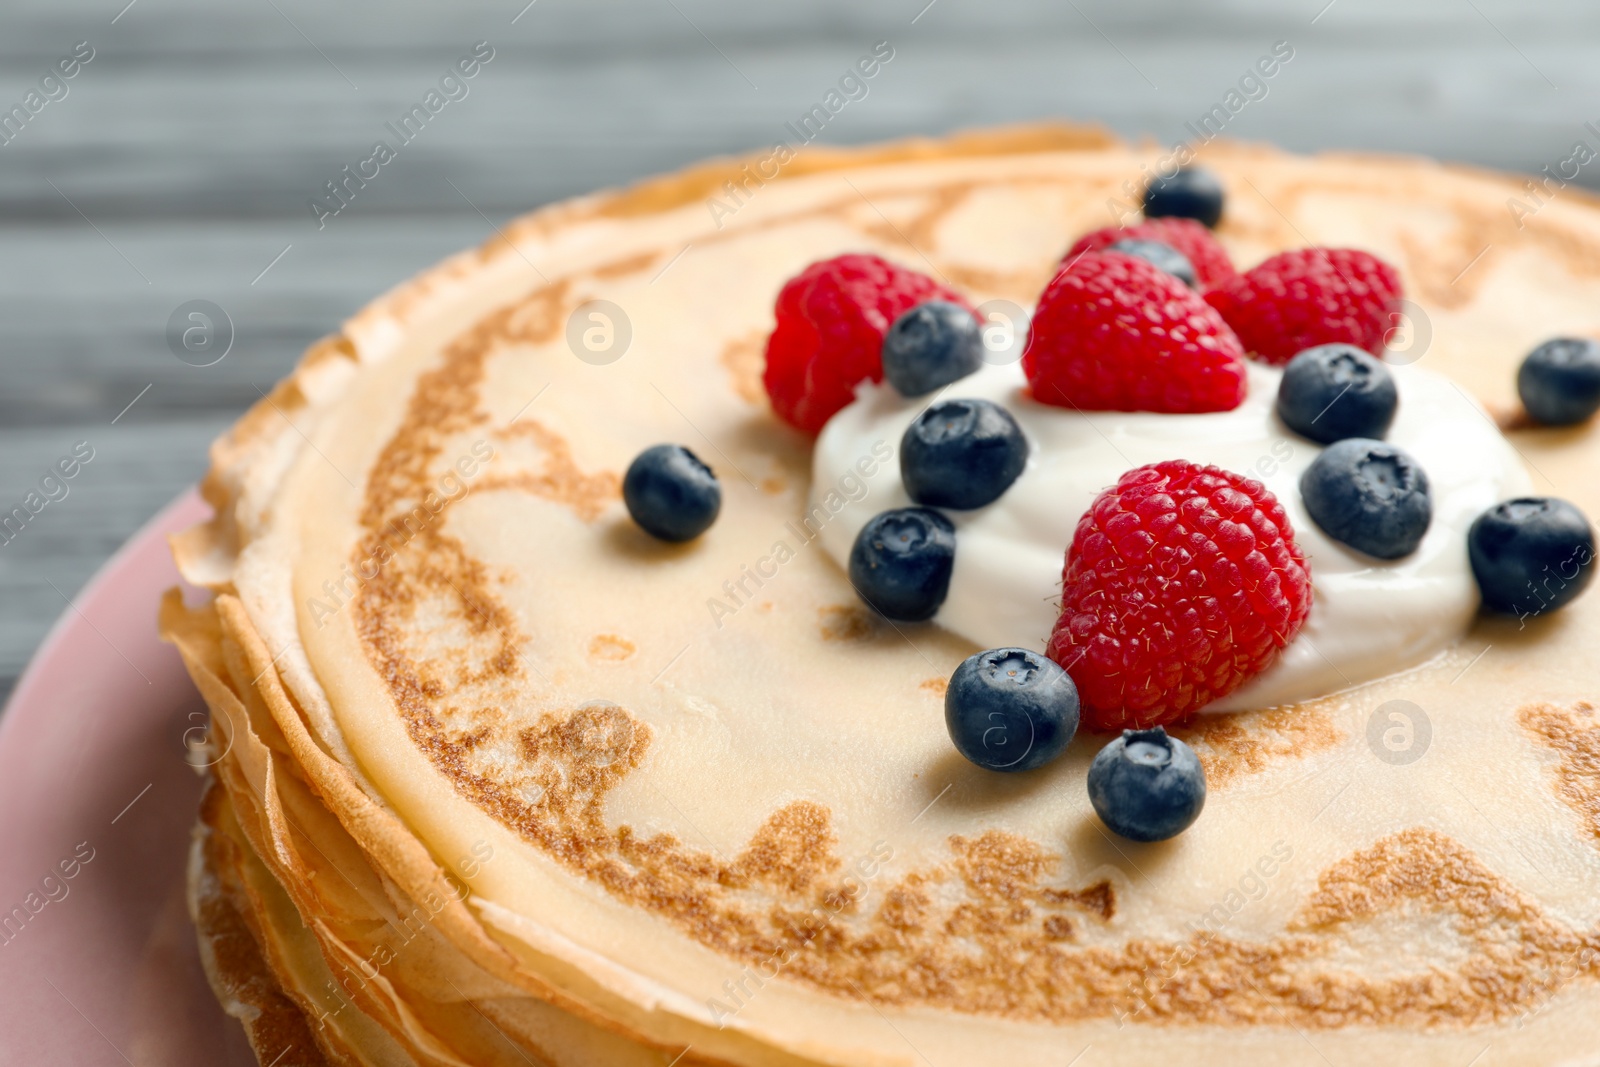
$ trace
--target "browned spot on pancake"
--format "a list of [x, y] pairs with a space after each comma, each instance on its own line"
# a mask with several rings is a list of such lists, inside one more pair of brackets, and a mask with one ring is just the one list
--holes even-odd
[[401, 425], [380, 454], [369, 477], [361, 519], [362, 526], [374, 532], [396, 515], [406, 513], [432, 489], [435, 481], [434, 464], [443, 459], [444, 441], [488, 423], [488, 416], [480, 409], [477, 391], [488, 356], [499, 343], [547, 340], [558, 332], [569, 283], [563, 281], [537, 289], [520, 302], [490, 313], [446, 346], [440, 366], [420, 375]]
[[[732, 861], [686, 844], [675, 835], [606, 822], [606, 797], [647, 757], [652, 732], [625, 709], [613, 705], [559, 706], [528, 658], [522, 620], [499, 599], [496, 576], [448, 533], [448, 512], [403, 544], [357, 596], [357, 631], [418, 749], [468, 799], [566, 869], [729, 957], [757, 966], [782, 958], [785, 980], [881, 1006], [922, 1007], [1043, 1022], [1132, 1016], [1151, 1021], [1240, 1025], [1456, 1027], [1506, 1019], [1545, 1001], [1562, 983], [1595, 976], [1592, 960], [1573, 972], [1569, 963], [1600, 937], [1567, 930], [1449, 838], [1423, 829], [1394, 834], [1328, 868], [1293, 930], [1256, 943], [1211, 936], [1164, 942], [1132, 935], [1120, 943], [1080, 944], [1082, 924], [1115, 917], [1117, 898], [1109, 882], [1079, 888], [1054, 882], [1061, 858], [1037, 842], [997, 830], [947, 840], [948, 850], [893, 876], [894, 848], [880, 841], [865, 855], [840, 858], [828, 807], [806, 800], [778, 809]], [[490, 422], [479, 395], [489, 357], [508, 344], [559, 333], [569, 285], [559, 281], [487, 316], [448, 345], [438, 366], [420, 376], [399, 428], [384, 446], [367, 484], [357, 561], [377, 550], [390, 524], [423, 501], [452, 457]], [[1200, 724], [1194, 736], [1220, 779], [1338, 739], [1325, 717], [1302, 708]], [[1438, 917], [1458, 938], [1459, 964], [1430, 958], [1382, 978], [1354, 972], [1340, 938], [1394, 917]], [[609, 477], [581, 473], [557, 436], [539, 426], [525, 431], [544, 452], [545, 469], [499, 487], [551, 495], [587, 515], [616, 496], [614, 474], [604, 493], [572, 486]], [[1586, 791], [1586, 771], [1567, 774]]]
[[453, 741], [464, 750], [472, 751], [491, 739], [495, 735], [488, 727], [480, 727], [456, 735]]
[[1554, 772], [1558, 794], [1580, 817], [1591, 835], [1600, 845], [1600, 723], [1591, 704], [1580, 702], [1567, 709], [1543, 704], [1526, 706], [1518, 711], [1518, 722], [1557, 755]]
[[[1480, 1025], [1514, 1017], [1543, 1002], [1576, 974], [1594, 975], [1593, 960], [1571, 967], [1597, 939], [1574, 933], [1546, 919], [1531, 900], [1482, 865], [1461, 844], [1435, 831], [1418, 828], [1395, 833], [1329, 867], [1286, 936], [1267, 944], [1196, 938], [1180, 957], [1160, 962], [1140, 978], [1139, 1014], [1162, 1018], [1199, 1018], [1222, 1023], [1290, 1024], [1318, 1029], [1377, 1024], [1417, 1028]], [[1388, 960], [1400, 974], [1365, 978], [1336, 962], [1350, 928], [1386, 917], [1394, 922], [1425, 921], [1429, 915], [1445, 917], [1467, 959], [1459, 969], [1448, 968], [1435, 957]]]
[[1317, 888], [1302, 906], [1292, 926], [1297, 929], [1309, 929], [1361, 920], [1394, 908], [1406, 901], [1448, 899], [1456, 916], [1479, 923], [1518, 923], [1532, 920], [1540, 913], [1537, 904], [1485, 869], [1467, 849], [1443, 833], [1417, 828], [1386, 837], [1370, 848], [1333, 864], [1319, 876]]
[[1027, 839], [1014, 834], [997, 831], [989, 831], [974, 839], [956, 836], [950, 839], [950, 846], [956, 857], [956, 869], [973, 894], [985, 899], [1020, 899], [1026, 888], [1034, 884], [1057, 863], [1057, 858]]
[[1060, 915], [1046, 917], [1043, 924], [1043, 934], [1049, 941], [1069, 941], [1075, 937], [1075, 927], [1071, 917]]
[[614, 261], [595, 268], [594, 273], [596, 277], [608, 279], [644, 271], [654, 264], [659, 257], [656, 251], [647, 251], [637, 255]]
[[938, 254], [940, 244], [939, 227], [970, 195], [977, 183], [953, 183], [920, 195], [921, 205], [911, 214], [896, 222], [877, 209], [876, 202], [892, 195], [880, 192], [863, 206], [867, 210], [849, 216], [860, 231], [888, 246], [901, 248], [941, 281], [956, 287], [988, 292], [1025, 292], [1036, 295], [1053, 273], [1047, 270], [996, 271], [970, 265], [943, 263]]
[[572, 775], [571, 784], [587, 792], [600, 793], [609, 789], [619, 777], [639, 764], [648, 743], [648, 730], [621, 707], [603, 702], [583, 707], [566, 716], [544, 716], [534, 725], [521, 730], [518, 735], [522, 755], [532, 764], [544, 758], [565, 764]]
[[961, 182], [940, 187], [922, 194], [923, 205], [909, 217], [897, 223], [886, 218], [872, 204], [861, 229], [889, 245], [900, 245], [919, 257], [934, 255], [939, 247], [938, 227], [971, 193], [975, 186], [973, 182]]
[[1040, 888], [1039, 883], [1059, 864], [1059, 858], [1028, 839], [1012, 833], [991, 830], [973, 839], [956, 836], [950, 838], [950, 847], [957, 858], [955, 868], [973, 895], [985, 900], [1014, 902], [1032, 900], [1054, 907], [1071, 906], [1093, 913], [1108, 922], [1116, 913], [1115, 891], [1109, 882], [1102, 881], [1082, 890], [1058, 888]]
[[636, 647], [631, 641], [613, 634], [601, 634], [595, 636], [589, 644], [588, 653], [591, 658], [608, 661], [620, 661], [628, 659], [635, 654]]
[[767, 399], [763, 378], [765, 363], [765, 348], [768, 335], [766, 331], [759, 331], [730, 341], [725, 344], [720, 355], [720, 363], [728, 375], [734, 391], [742, 400], [753, 405], [764, 405]]
[[938, 697], [943, 697], [948, 690], [948, 679], [936, 677], [924, 680], [918, 687], [921, 691], [928, 692]]
[[[1073, 918], [1058, 909], [1064, 899], [1092, 914], [1111, 915], [1114, 907], [1109, 885], [1071, 894], [1040, 883], [1056, 858], [1026, 840], [998, 832], [950, 841], [956, 858], [951, 865], [914, 871], [884, 890], [881, 904], [863, 926], [835, 921], [792, 965], [796, 975], [826, 989], [891, 1005], [924, 1005], [1040, 1021], [1111, 1017], [1151, 1022], [1201, 1022], [1217, 1025], [1288, 1025], [1319, 1029], [1381, 1024], [1423, 1028], [1475, 1025], [1511, 1018], [1544, 1001], [1576, 974], [1592, 978], [1597, 964], [1583, 951], [1600, 944], [1600, 938], [1576, 934], [1543, 917], [1537, 906], [1445, 835], [1416, 828], [1393, 835], [1329, 868], [1291, 931], [1273, 941], [1249, 942], [1203, 933], [1181, 942], [1132, 939], [1118, 948], [1079, 947]], [[1385, 917], [1429, 916], [1446, 915], [1469, 959], [1459, 971], [1448, 971], [1433, 957], [1413, 961], [1409, 971], [1370, 979], [1352, 971], [1339, 957], [1346, 930]], [[952, 898], [951, 868], [964, 892]]]
[[950, 837], [950, 851], [955, 854], [955, 868], [973, 894], [989, 901], [1017, 901], [1027, 886], [1033, 885], [1056, 864], [1056, 858], [1025, 837], [992, 829], [976, 838]]
[[876, 630], [876, 619], [871, 611], [860, 605], [833, 605], [818, 609], [822, 638], [829, 641], [855, 641], [870, 637]]
[[[505, 341], [533, 344], [543, 344], [560, 337], [568, 311], [568, 284], [563, 282], [547, 286], [535, 292], [522, 302], [503, 309], [504, 319], [499, 332]], [[492, 336], [469, 336], [479, 343], [489, 341]], [[485, 322], [492, 322], [498, 315], [491, 315]], [[574, 306], [582, 301], [573, 301]]]
[[523, 419], [498, 433], [503, 438], [525, 437], [531, 439], [543, 455], [543, 467], [538, 473], [522, 471], [511, 474], [491, 474], [480, 478], [475, 486], [476, 491], [519, 490], [568, 506], [584, 521], [592, 522], [620, 497], [621, 477], [610, 470], [587, 475], [576, 464], [568, 441], [533, 419]]
[[729, 868], [728, 884], [742, 885], [754, 881], [763, 882], [790, 894], [804, 894], [823, 877], [837, 870], [841, 864], [834, 853], [837, 843], [827, 808], [813, 802], [798, 801], [779, 809], [758, 829], [744, 850]]
[[1341, 738], [1325, 705], [1310, 703], [1289, 708], [1199, 716], [1189, 727], [1175, 732], [1196, 748], [1210, 786], [1220, 785], [1241, 776], [1260, 772], [1272, 763], [1283, 759], [1300, 758], [1333, 745]]
[[928, 880], [922, 873], [912, 873], [886, 891], [878, 915], [881, 922], [892, 930], [910, 934], [929, 928], [934, 913], [932, 896], [924, 887]]
[[781, 494], [787, 487], [787, 483], [786, 479], [776, 476], [769, 476], [762, 479], [760, 483], [760, 487], [763, 491], [773, 495]]
[[1103, 880], [1081, 890], [1059, 889], [1046, 889], [1041, 891], [1041, 899], [1050, 904], [1071, 905], [1099, 916], [1102, 920], [1109, 921], [1114, 917], [1116, 910], [1116, 898], [1114, 888], [1109, 881]]

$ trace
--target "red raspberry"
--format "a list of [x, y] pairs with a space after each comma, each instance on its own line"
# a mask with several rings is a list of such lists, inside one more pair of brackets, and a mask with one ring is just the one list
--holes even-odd
[[1078, 523], [1064, 569], [1062, 609], [1046, 652], [1070, 674], [1078, 688], [1084, 725], [1095, 730], [1154, 727], [1182, 720], [1266, 668], [1301, 627], [1312, 600], [1310, 574], [1282, 504], [1259, 482], [1219, 469], [1176, 459], [1133, 469], [1097, 498]]
[[1282, 364], [1307, 347], [1336, 342], [1352, 343], [1376, 356], [1381, 355], [1389, 332], [1398, 324], [1395, 315], [1404, 292], [1397, 269], [1367, 252], [1345, 249], [1304, 248], [1275, 255], [1206, 297], [1235, 331], [1246, 350], [1267, 363]]
[[776, 304], [776, 328], [768, 339], [763, 380], [775, 413], [803, 432], [817, 434], [831, 417], [853, 400], [855, 387], [863, 380], [882, 381], [881, 348], [885, 333], [901, 313], [929, 299], [950, 300], [970, 307], [961, 296], [930, 278], [870, 254], [848, 254], [814, 263], [784, 285]]
[[1220, 411], [1237, 407], [1246, 396], [1246, 373], [1238, 340], [1216, 312], [1182, 282], [1144, 260], [1119, 253], [1085, 253], [1060, 271], [1044, 290], [1033, 318], [1022, 363], [1036, 399], [1044, 403], [1084, 410], [1152, 411], [1173, 413]]
[[1145, 239], [1166, 243], [1187, 257], [1194, 268], [1201, 292], [1219, 287], [1238, 276], [1224, 248], [1204, 225], [1192, 219], [1179, 217], [1160, 217], [1124, 227], [1108, 227], [1086, 233], [1077, 240], [1062, 259], [1061, 265], [1066, 266], [1082, 253], [1100, 251], [1117, 241], [1127, 239]]

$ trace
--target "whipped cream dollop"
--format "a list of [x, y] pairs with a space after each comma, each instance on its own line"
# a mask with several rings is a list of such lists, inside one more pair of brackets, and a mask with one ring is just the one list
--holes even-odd
[[[1017, 419], [1031, 446], [1026, 470], [998, 501], [976, 511], [946, 511], [958, 533], [949, 595], [933, 621], [984, 647], [1018, 646], [1043, 651], [1058, 614], [1064, 558], [1079, 520], [1096, 496], [1133, 467], [1176, 458], [1214, 466], [1259, 480], [1282, 501], [1310, 567], [1314, 599], [1305, 625], [1269, 668], [1205, 711], [1269, 707], [1315, 698], [1415, 665], [1460, 638], [1471, 624], [1479, 599], [1467, 554], [1467, 528], [1484, 509], [1532, 488], [1518, 457], [1479, 404], [1449, 379], [1416, 366], [1391, 366], [1399, 394], [1398, 412], [1386, 440], [1411, 453], [1430, 481], [1434, 517], [1417, 551], [1395, 562], [1373, 559], [1328, 538], [1313, 522], [1302, 503], [1298, 481], [1323, 448], [1288, 431], [1273, 412], [1282, 369], [1250, 362], [1248, 397], [1233, 411], [1201, 414], [1082, 412], [1039, 404], [1029, 397], [1021, 364], [990, 365], [936, 394], [937, 399], [980, 398], [1000, 403]], [[812, 508], [835, 509], [821, 529], [821, 545], [843, 569], [861, 526], [879, 511], [911, 505], [898, 476], [899, 441], [910, 423], [935, 397], [907, 399], [885, 384], [864, 383], [853, 402], [826, 424], [813, 454]], [[876, 446], [879, 458], [887, 444], [896, 457], [865, 482], [856, 474]]]

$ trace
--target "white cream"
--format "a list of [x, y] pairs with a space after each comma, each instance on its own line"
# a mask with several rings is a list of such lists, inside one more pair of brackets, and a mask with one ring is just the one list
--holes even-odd
[[[1250, 363], [1249, 396], [1231, 412], [1188, 415], [1076, 411], [1038, 404], [1028, 397], [1020, 364], [987, 367], [937, 394], [938, 399], [983, 398], [998, 402], [1016, 417], [1031, 445], [1025, 472], [996, 503], [971, 512], [947, 511], [957, 530], [957, 548], [949, 595], [934, 621], [984, 647], [1019, 646], [1042, 650], [1057, 616], [1063, 562], [1077, 522], [1096, 496], [1134, 466], [1182, 458], [1250, 476], [1264, 483], [1285, 506], [1312, 573], [1313, 604], [1305, 625], [1271, 667], [1207, 711], [1268, 707], [1314, 698], [1412, 666], [1459, 639], [1470, 624], [1479, 602], [1466, 551], [1466, 529], [1481, 512], [1498, 501], [1530, 491], [1520, 460], [1480, 406], [1446, 377], [1412, 366], [1393, 366], [1400, 406], [1387, 440], [1409, 452], [1427, 472], [1432, 493], [1433, 521], [1417, 551], [1392, 563], [1369, 558], [1326, 537], [1302, 505], [1297, 481], [1322, 448], [1289, 432], [1272, 411], [1281, 370]], [[907, 426], [933, 399], [907, 400], [887, 385], [861, 386], [855, 401], [829, 421], [814, 448], [813, 487], [836, 486], [878, 440], [896, 448]], [[844, 568], [857, 532], [873, 514], [911, 503], [897, 477], [875, 481], [869, 494], [845, 507], [822, 531], [823, 548]]]

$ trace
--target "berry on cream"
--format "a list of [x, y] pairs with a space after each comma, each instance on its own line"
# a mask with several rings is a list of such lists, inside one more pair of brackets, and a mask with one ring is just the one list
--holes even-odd
[[[990, 366], [949, 386], [938, 397], [999, 402], [1013, 415], [1030, 444], [1027, 467], [1005, 494], [986, 508], [949, 514], [960, 547], [936, 622], [986, 648], [1015, 646], [1043, 650], [1059, 613], [1063, 558], [1079, 520], [1096, 496], [1134, 467], [1178, 458], [1258, 479], [1283, 503], [1311, 572], [1314, 595], [1306, 622], [1273, 664], [1242, 687], [1202, 710], [1216, 711], [1263, 707], [1311, 699], [1418, 664], [1457, 640], [1471, 624], [1480, 600], [1467, 555], [1467, 531], [1477, 517], [1498, 502], [1528, 493], [1531, 485], [1515, 453], [1478, 405], [1447, 379], [1417, 366], [1392, 366], [1400, 403], [1386, 439], [1415, 458], [1429, 475], [1433, 521], [1414, 552], [1396, 561], [1378, 561], [1327, 537], [1306, 512], [1299, 488], [1300, 478], [1324, 448], [1289, 431], [1273, 412], [1282, 370], [1247, 361], [1248, 392], [1238, 408], [1211, 413], [1083, 412], [1038, 403], [1030, 398], [1020, 366]], [[825, 427], [813, 453], [813, 485], [832, 485], [876, 440], [899, 440], [928, 400], [908, 400], [889, 387], [867, 383]], [[912, 503], [897, 483], [849, 506], [823, 531], [822, 546], [844, 567], [857, 534], [873, 514]]]

